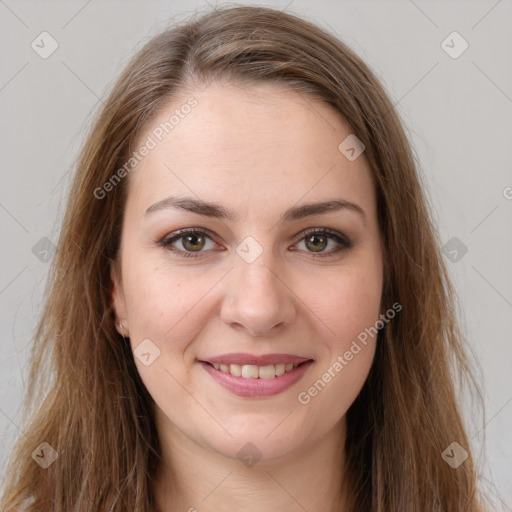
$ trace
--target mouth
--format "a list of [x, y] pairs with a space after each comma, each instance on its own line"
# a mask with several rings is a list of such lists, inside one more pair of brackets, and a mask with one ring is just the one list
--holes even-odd
[[[288, 355], [249, 356], [245, 354], [233, 354], [212, 358], [208, 361], [203, 360], [198, 362], [213, 379], [224, 388], [236, 395], [247, 398], [263, 398], [279, 394], [290, 388], [301, 380], [310, 367], [314, 364], [314, 360]], [[270, 364], [272, 360], [276, 362]]]
[[203, 362], [218, 371], [230, 374], [235, 377], [241, 377], [247, 379], [272, 379], [293, 371], [300, 366], [312, 361], [313, 360], [309, 359], [300, 363], [282, 363], [263, 365], [257, 365], [223, 364], [213, 363], [206, 361]]

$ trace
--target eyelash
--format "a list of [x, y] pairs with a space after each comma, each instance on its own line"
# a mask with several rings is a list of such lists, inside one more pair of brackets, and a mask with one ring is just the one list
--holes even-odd
[[[322, 235], [335, 241], [340, 246], [326, 253], [319, 253], [309, 252], [314, 257], [326, 258], [334, 255], [343, 250], [352, 248], [353, 244], [347, 237], [327, 228], [312, 228], [303, 233], [303, 235], [296, 243], [300, 242], [311, 235]], [[206, 251], [199, 251], [195, 254], [191, 252], [180, 250], [172, 247], [172, 243], [183, 238], [188, 235], [194, 235], [198, 234], [203, 235], [213, 240], [209, 233], [203, 229], [187, 228], [176, 232], [166, 236], [157, 243], [166, 249], [171, 251], [180, 257], [193, 258], [201, 257], [201, 253]]]

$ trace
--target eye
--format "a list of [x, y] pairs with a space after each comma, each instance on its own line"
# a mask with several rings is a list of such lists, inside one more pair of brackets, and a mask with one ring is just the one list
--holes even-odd
[[[215, 244], [208, 232], [202, 229], [192, 228], [188, 228], [168, 235], [158, 242], [161, 246], [171, 251], [180, 257], [195, 258], [200, 257], [203, 249], [208, 249], [207, 239], [211, 242], [209, 249], [215, 248]], [[352, 248], [353, 244], [348, 238], [340, 233], [331, 230], [327, 228], [315, 228], [309, 230], [301, 236], [298, 242], [304, 242], [306, 248], [306, 252], [312, 253], [312, 257], [328, 257], [344, 249]], [[324, 250], [329, 246], [329, 242], [334, 242], [334, 247], [329, 251]], [[179, 242], [180, 247], [175, 247], [175, 242]]]
[[[193, 253], [202, 253], [202, 249], [207, 246], [206, 241], [207, 239], [211, 241], [214, 246], [215, 245], [208, 233], [203, 230], [191, 228], [187, 229], [184, 229], [165, 237], [158, 243], [162, 246], [174, 252], [181, 257], [196, 258], [200, 256]], [[178, 241], [181, 240], [180, 244], [182, 249], [174, 247], [174, 242]]]
[[[307, 231], [299, 241], [299, 242], [303, 242], [308, 252], [312, 252], [313, 257], [328, 257], [333, 255], [344, 249], [348, 249], [353, 246], [352, 242], [345, 236], [340, 233], [331, 230], [327, 228], [315, 228]], [[334, 243], [334, 248], [329, 251], [324, 251], [328, 246], [330, 241]]]

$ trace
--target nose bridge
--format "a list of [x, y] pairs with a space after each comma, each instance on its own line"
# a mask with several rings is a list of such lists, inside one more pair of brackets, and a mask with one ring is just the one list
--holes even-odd
[[263, 334], [274, 327], [284, 323], [291, 323], [295, 313], [293, 295], [289, 287], [285, 286], [280, 275], [281, 262], [276, 258], [272, 247], [265, 247], [249, 237], [236, 248], [238, 254], [235, 259], [233, 272], [231, 272], [229, 297], [223, 309], [223, 318], [225, 322], [240, 324], [253, 334], [259, 333]]
[[[237, 251], [240, 257], [237, 259], [235, 273], [237, 280], [237, 293], [241, 296], [247, 296], [253, 301], [258, 301], [263, 298], [268, 305], [270, 301], [279, 301], [283, 292], [282, 288], [282, 284], [276, 276], [279, 264], [276, 260], [273, 249], [268, 245], [264, 247], [260, 245], [261, 249], [256, 246], [254, 242], [248, 241], [238, 247]], [[249, 245], [249, 252], [245, 253], [241, 252]], [[258, 306], [255, 302], [254, 306]]]

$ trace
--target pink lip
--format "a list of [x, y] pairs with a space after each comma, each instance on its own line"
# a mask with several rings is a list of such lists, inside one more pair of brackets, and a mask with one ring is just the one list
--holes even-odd
[[[253, 379], [249, 379], [242, 377], [237, 377], [225, 372], [216, 369], [205, 361], [199, 361], [202, 366], [214, 379], [226, 389], [238, 396], [255, 398], [276, 395], [284, 391], [292, 386], [301, 379], [309, 367], [313, 364], [312, 360], [302, 358], [305, 362], [296, 368], [279, 376], [269, 379], [263, 379], [259, 378]], [[240, 364], [235, 362], [229, 364]]]
[[200, 362], [208, 362], [214, 364], [227, 364], [250, 365], [263, 366], [273, 364], [288, 364], [290, 363], [299, 364], [309, 360], [310, 359], [289, 354], [278, 354], [254, 355], [246, 353], [231, 353], [207, 358]]

